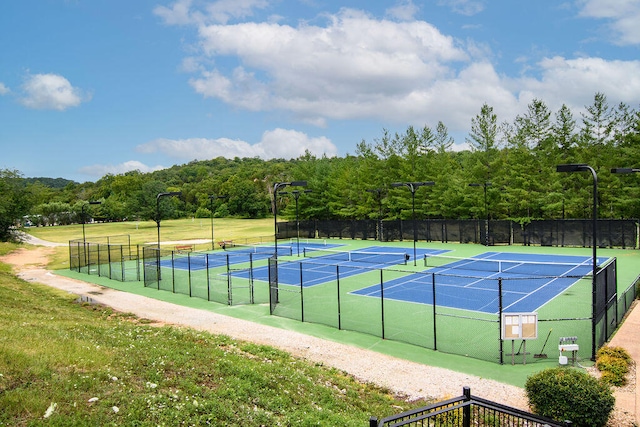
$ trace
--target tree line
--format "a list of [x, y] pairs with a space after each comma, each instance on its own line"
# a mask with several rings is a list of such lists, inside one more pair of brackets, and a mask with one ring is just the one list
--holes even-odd
[[[340, 157], [315, 156], [308, 152], [296, 159], [218, 158], [192, 162], [149, 173], [134, 171], [116, 175], [108, 174], [94, 182], [60, 184], [60, 180], [23, 178], [18, 170], [0, 170], [0, 217], [1, 237], [6, 238], [8, 227], [26, 217], [35, 225], [65, 224], [87, 220], [82, 215], [103, 221], [144, 220], [190, 217], [230, 216], [257, 218], [272, 215], [274, 184], [305, 180], [309, 191], [299, 194], [298, 213], [300, 219], [409, 219], [415, 212], [416, 218], [474, 218], [511, 219], [524, 223], [534, 219], [590, 218], [592, 214], [592, 176], [587, 173], [556, 173], [556, 164], [585, 163], [594, 168], [598, 176], [598, 215], [602, 218], [637, 218], [640, 214], [640, 178], [636, 175], [613, 175], [610, 168], [640, 166], [640, 112], [624, 103], [612, 106], [603, 93], [596, 93], [592, 104], [577, 116], [565, 105], [554, 112], [540, 99], [532, 100], [525, 113], [508, 122], [501, 122], [491, 106], [484, 104], [471, 122], [471, 129], [465, 141], [469, 149], [454, 152], [454, 141], [444, 123], [418, 128], [410, 126], [402, 133], [392, 133], [385, 129], [373, 142], [363, 140], [356, 145], [355, 153]], [[285, 194], [277, 194], [278, 213], [291, 220], [296, 216], [295, 198], [287, 186]], [[391, 184], [434, 181], [434, 186], [415, 186], [413, 195], [408, 186]], [[182, 192], [180, 197], [156, 198], [162, 192]]]

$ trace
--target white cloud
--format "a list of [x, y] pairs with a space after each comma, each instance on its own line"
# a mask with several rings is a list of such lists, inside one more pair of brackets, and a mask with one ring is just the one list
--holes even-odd
[[443, 35], [433, 26], [423, 21], [397, 22], [374, 19], [360, 11], [344, 9], [339, 14], [330, 16], [326, 27], [306, 25], [295, 27], [273, 23], [245, 23], [233, 25], [210, 25], [200, 27], [201, 44], [205, 57], [236, 56], [241, 64], [230, 71], [219, 68], [202, 71], [200, 75], [190, 80], [191, 87], [206, 97], [216, 98], [236, 107], [252, 110], [281, 110], [290, 111], [301, 120], [310, 123], [324, 123], [327, 118], [342, 119], [380, 116], [388, 114], [388, 103], [398, 99], [410, 100], [415, 90], [426, 90], [440, 80], [455, 77], [454, 67], [469, 60], [467, 53], [459, 47], [453, 38]]
[[164, 20], [167, 25], [185, 25], [193, 23], [197, 21], [196, 17], [189, 10], [193, 0], [179, 0], [173, 3], [171, 7], [161, 6], [156, 7], [153, 12]]
[[[599, 58], [589, 58], [567, 59], [559, 56], [542, 60], [538, 65], [542, 72], [541, 79], [523, 78], [514, 82], [514, 87], [518, 87], [521, 95], [529, 98], [535, 97], [544, 100], [550, 107], [558, 108], [564, 103], [574, 109], [581, 109], [586, 105], [591, 104], [596, 91], [606, 94], [609, 99], [634, 105], [640, 97], [640, 61], [609, 61]], [[527, 97], [527, 93], [534, 94]]]
[[397, 5], [390, 8], [386, 10], [386, 15], [394, 19], [405, 21], [413, 20], [415, 16], [419, 9], [411, 0], [400, 0]]
[[453, 12], [463, 15], [468, 16], [472, 16], [477, 14], [483, 11], [485, 7], [484, 1], [476, 0], [439, 0], [437, 5], [449, 7]]
[[[640, 97], [638, 61], [614, 61], [597, 58], [546, 58], [531, 66], [528, 59], [519, 76], [508, 76], [497, 71], [492, 61], [495, 57], [488, 44], [473, 39], [461, 41], [442, 33], [430, 23], [411, 19], [415, 7], [411, 0], [398, 0], [396, 6], [386, 11], [388, 16], [410, 20], [377, 19], [364, 12], [345, 8], [334, 14], [326, 14], [312, 21], [293, 26], [271, 21], [238, 23], [231, 25], [197, 23], [201, 55], [194, 54], [185, 60], [184, 69], [194, 73], [189, 82], [193, 89], [204, 97], [217, 99], [234, 108], [252, 111], [285, 111], [301, 122], [323, 127], [331, 120], [378, 120], [384, 126], [411, 124], [417, 126], [434, 125], [441, 120], [454, 132], [468, 131], [470, 121], [485, 102], [493, 107], [501, 121], [508, 121], [525, 111], [532, 98], [542, 99], [553, 109], [565, 103], [575, 111], [591, 103], [595, 92], [603, 92], [613, 101], [635, 104]], [[638, 2], [623, 1], [614, 12], [602, 6], [604, 1], [584, 0], [581, 4], [584, 15], [621, 17], [624, 11], [632, 16]], [[438, 3], [466, 14], [480, 13], [486, 5], [484, 1], [443, 0]], [[241, 156], [253, 156], [260, 145], [243, 147], [236, 141], [233, 145]]]
[[168, 139], [159, 139], [138, 146], [137, 151], [145, 154], [160, 152], [173, 159], [186, 160], [204, 160], [218, 157], [233, 158], [246, 158], [259, 157], [264, 159], [281, 158], [296, 158], [304, 154], [306, 150], [316, 155], [322, 155], [333, 156], [337, 155], [337, 148], [329, 139], [324, 137], [312, 138], [300, 131], [281, 129], [264, 132], [260, 142], [252, 145], [244, 141], [221, 138], [217, 139], [193, 138], [176, 140]]
[[177, 0], [170, 7], [162, 6], [158, 6], [154, 9], [154, 13], [161, 18], [168, 25], [186, 25], [196, 23], [202, 24], [208, 22], [212, 22], [226, 24], [229, 20], [234, 19], [246, 18], [253, 15], [253, 10], [267, 8], [270, 3], [266, 0], [219, 0], [203, 5], [203, 11], [199, 11], [192, 8], [193, 0]]
[[80, 105], [83, 100], [83, 93], [77, 88], [73, 87], [69, 81], [62, 76], [54, 74], [37, 74], [33, 75], [28, 75], [22, 87], [23, 93], [23, 97], [19, 100], [24, 106], [34, 109], [49, 109], [61, 111]]
[[10, 91], [8, 87], [3, 84], [5, 83], [0, 82], [0, 96], [8, 94]]
[[122, 174], [131, 171], [137, 170], [143, 173], [147, 173], [167, 168], [159, 165], [152, 167], [148, 166], [138, 161], [132, 160], [116, 165], [98, 165], [100, 164], [80, 168], [79, 172], [90, 176], [101, 177], [108, 174], [114, 174], [112, 175]]
[[636, 0], [579, 0], [578, 3], [581, 7], [580, 16], [599, 19], [605, 19], [609, 21], [608, 27], [612, 31], [615, 43], [623, 45], [635, 45], [640, 44], [640, 12], [640, 1]]

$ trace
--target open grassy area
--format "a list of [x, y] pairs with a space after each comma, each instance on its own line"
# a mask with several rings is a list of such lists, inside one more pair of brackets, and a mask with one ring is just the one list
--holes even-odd
[[[273, 241], [273, 218], [257, 219], [220, 218], [214, 220], [214, 238], [216, 242], [224, 240], [242, 243], [250, 242]], [[132, 222], [98, 223], [85, 225], [85, 233], [87, 241], [97, 240], [101, 237], [123, 235], [129, 235], [132, 244], [157, 243], [157, 224], [153, 221], [134, 221]], [[211, 219], [195, 219], [162, 220], [160, 230], [161, 240], [168, 248], [172, 248], [172, 244], [167, 242], [182, 240], [207, 240], [207, 242], [195, 245], [195, 249], [211, 249]], [[40, 227], [32, 227], [25, 230], [34, 236], [48, 241], [67, 244], [70, 240], [82, 239], [82, 224], [77, 224], [66, 226]], [[56, 253], [49, 267], [53, 269], [69, 268], [69, 255], [68, 246], [57, 248]]]
[[[226, 337], [174, 327], [149, 325], [149, 321], [103, 307], [80, 302], [73, 296], [47, 287], [17, 279], [5, 264], [0, 264], [0, 416], [0, 425], [22, 426], [53, 425], [134, 425], [138, 426], [209, 425], [255, 426], [262, 425], [323, 425], [362, 426], [367, 424], [370, 415], [382, 416], [407, 409], [411, 404], [394, 398], [386, 390], [358, 382], [342, 372], [296, 359], [284, 352], [265, 346], [236, 341]], [[2, 244], [0, 253], [12, 249], [12, 245]], [[413, 407], [426, 402], [412, 402]]]

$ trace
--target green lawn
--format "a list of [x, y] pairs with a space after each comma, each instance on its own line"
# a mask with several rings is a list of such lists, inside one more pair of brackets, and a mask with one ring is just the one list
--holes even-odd
[[[300, 360], [276, 349], [183, 328], [150, 326], [148, 320], [77, 301], [75, 297], [45, 286], [18, 280], [4, 263], [0, 266], [0, 425], [21, 426], [55, 425], [59, 426], [110, 425], [136, 426], [213, 425], [245, 426], [254, 425], [320, 425], [365, 426], [370, 415], [385, 416], [426, 402], [409, 403], [393, 398], [387, 390], [359, 382], [342, 372]], [[0, 252], [5, 252], [15, 246], [1, 244]]]

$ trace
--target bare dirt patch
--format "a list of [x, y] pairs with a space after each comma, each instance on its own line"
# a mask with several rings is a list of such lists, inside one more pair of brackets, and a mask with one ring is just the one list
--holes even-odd
[[20, 248], [10, 253], [0, 257], [0, 261], [10, 265], [19, 270], [31, 268], [45, 268], [49, 260], [49, 257], [54, 254], [55, 249], [51, 247], [43, 247], [39, 246], [32, 249]]

